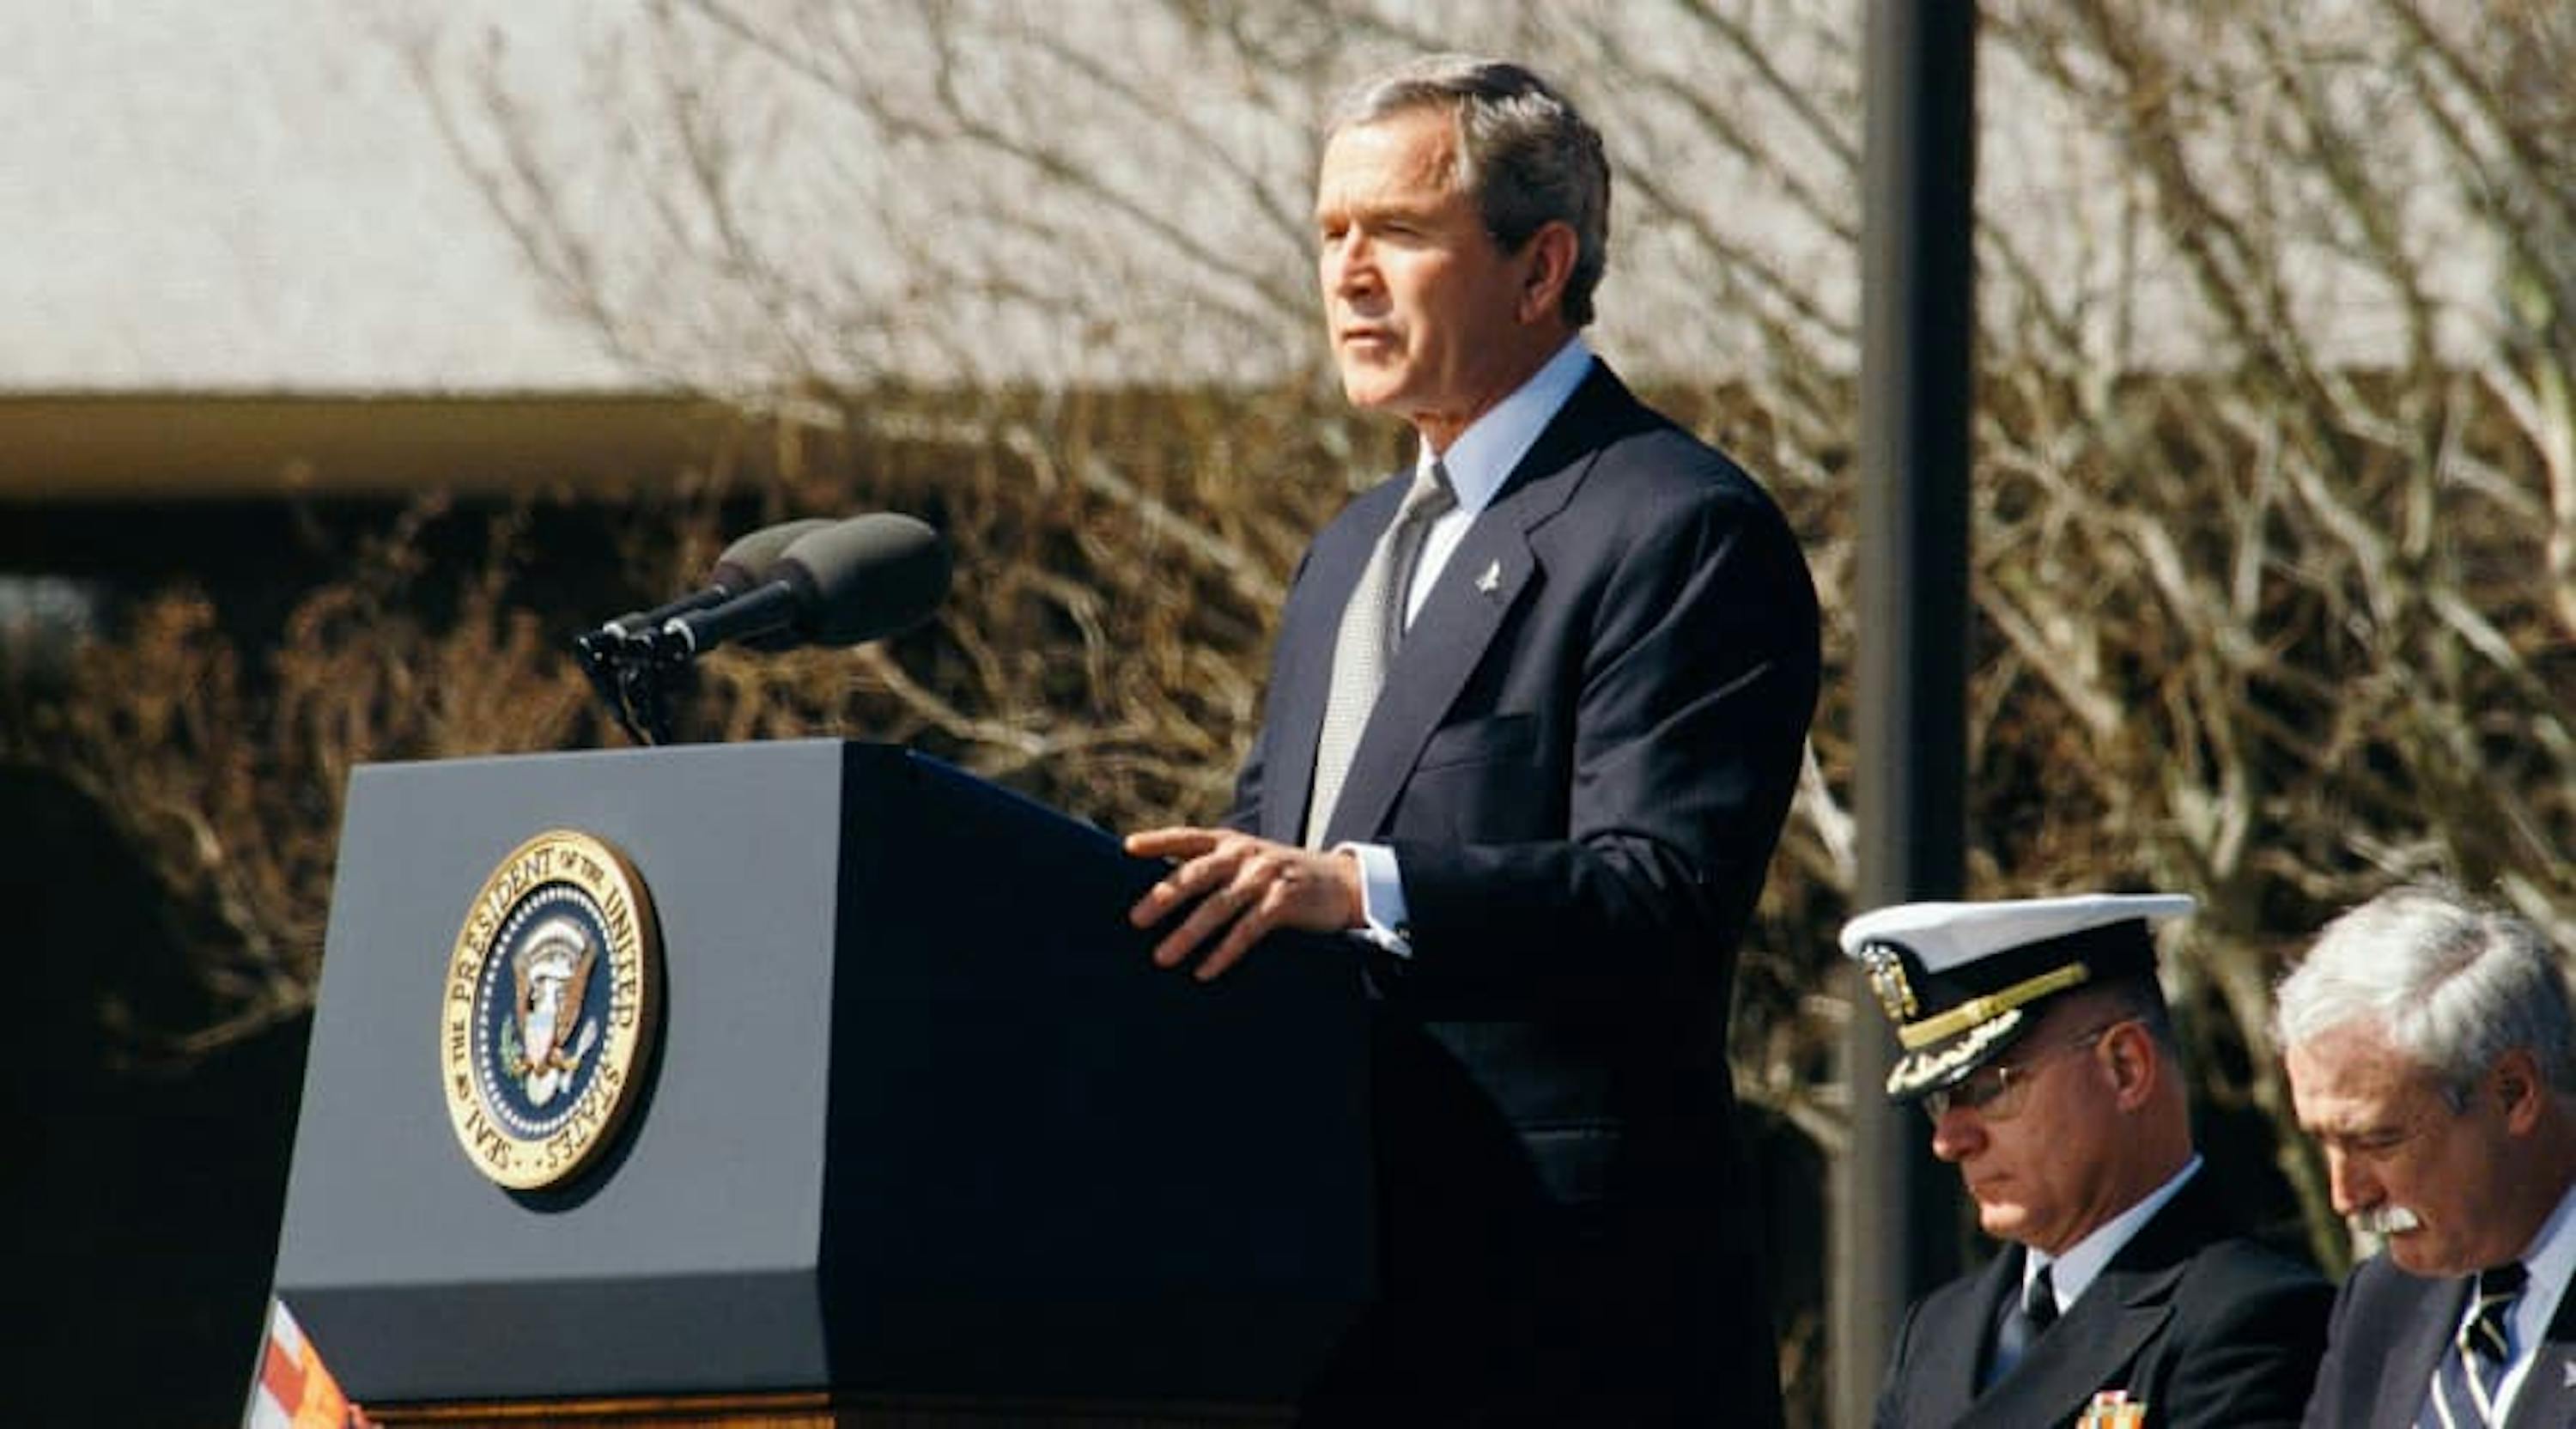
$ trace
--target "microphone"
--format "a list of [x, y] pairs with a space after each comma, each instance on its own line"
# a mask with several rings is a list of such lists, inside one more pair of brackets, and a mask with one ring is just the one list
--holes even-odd
[[834, 523], [825, 518], [807, 518], [773, 525], [744, 535], [725, 548], [710, 569], [705, 586], [652, 609], [624, 614], [604, 623], [599, 631], [617, 642], [636, 639], [662, 627], [671, 618], [694, 611], [706, 609], [743, 594], [767, 577], [783, 552], [800, 537], [828, 528]]
[[847, 646], [899, 633], [926, 620], [945, 597], [953, 570], [949, 547], [933, 528], [912, 517], [873, 512], [799, 535], [784, 548], [757, 587], [711, 606], [668, 617], [659, 630], [660, 642], [676, 647], [673, 653], [684, 660], [724, 644], [784, 635], [781, 643], [762, 642], [762, 648], [780, 648], [780, 643]]

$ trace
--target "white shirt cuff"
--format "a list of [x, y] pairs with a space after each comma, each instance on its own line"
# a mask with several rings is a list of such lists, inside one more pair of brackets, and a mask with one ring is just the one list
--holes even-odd
[[1395, 956], [1409, 957], [1411, 953], [1409, 920], [1399, 872], [1393, 849], [1384, 845], [1345, 843], [1334, 846], [1333, 853], [1352, 853], [1360, 867], [1365, 928], [1353, 930], [1354, 935]]

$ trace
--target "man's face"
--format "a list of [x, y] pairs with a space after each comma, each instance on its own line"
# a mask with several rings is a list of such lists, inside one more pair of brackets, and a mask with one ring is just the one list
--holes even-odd
[[2414, 1226], [2387, 1228], [2388, 1255], [2401, 1269], [2426, 1278], [2463, 1275], [2510, 1258], [2523, 1248], [2518, 1244], [2496, 1244], [2498, 1229], [2502, 1179], [2514, 1150], [2498, 1099], [2474, 1094], [2466, 1111], [2453, 1108], [2431, 1071], [2396, 1051], [2374, 1029], [2347, 1025], [2288, 1049], [2286, 1060], [2298, 1122], [2326, 1153], [2333, 1207], [2346, 1218], [2393, 1216]]
[[1966, 1105], [1967, 1095], [1940, 1110], [1933, 1122], [1932, 1148], [1939, 1159], [1957, 1165], [1985, 1233], [2052, 1254], [2061, 1254], [2121, 1210], [2119, 1174], [2110, 1143], [2124, 1132], [2115, 1084], [2098, 1059], [2101, 1034], [2110, 1017], [2087, 1022], [2061, 1015], [2047, 1018], [1980, 1074], [1988, 1090], [2003, 1089], [1983, 1106]]
[[1453, 184], [1457, 139], [1450, 116], [1442, 109], [1416, 108], [1341, 130], [1330, 139], [1322, 161], [1316, 211], [1320, 279], [1332, 350], [1348, 399], [1360, 408], [1385, 410], [1409, 419], [1439, 449], [1522, 381], [1554, 337], [1538, 335], [1532, 319], [1543, 315], [1542, 305], [1527, 296], [1535, 242], [1508, 256], [1487, 232], [1470, 196]]

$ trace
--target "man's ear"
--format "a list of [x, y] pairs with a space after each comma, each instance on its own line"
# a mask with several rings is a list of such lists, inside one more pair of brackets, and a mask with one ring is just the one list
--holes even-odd
[[2117, 1023], [2102, 1036], [2101, 1058], [2109, 1070], [2118, 1105], [2127, 1110], [2145, 1104], [2162, 1077], [2168, 1074], [2151, 1033], [2137, 1021]]
[[2518, 1134], [2528, 1132], [2538, 1120], [2544, 1091], [2536, 1059], [2527, 1049], [2513, 1049], [2503, 1054], [2489, 1073], [2486, 1089], [2499, 1101], [2508, 1129]]
[[1523, 254], [1528, 264], [1515, 314], [1522, 323], [1534, 323], [1557, 316], [1579, 252], [1579, 240], [1570, 225], [1561, 220], [1553, 220], [1541, 226], [1524, 245]]

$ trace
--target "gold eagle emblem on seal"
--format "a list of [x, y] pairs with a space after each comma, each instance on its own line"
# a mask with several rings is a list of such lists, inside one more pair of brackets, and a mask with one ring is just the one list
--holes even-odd
[[593, 1165], [622, 1128], [647, 1072], [659, 1015], [661, 980], [659, 933], [647, 888], [628, 858], [605, 841], [577, 831], [556, 828], [527, 839], [504, 858], [472, 898], [449, 957], [440, 1008], [441, 1081], [451, 1122], [465, 1156], [489, 1179], [511, 1190], [540, 1190], [568, 1181]]

